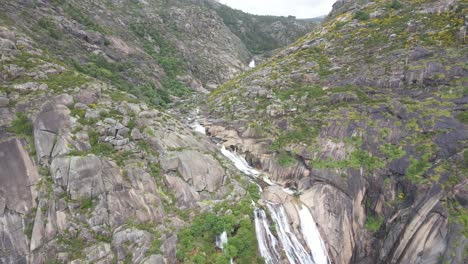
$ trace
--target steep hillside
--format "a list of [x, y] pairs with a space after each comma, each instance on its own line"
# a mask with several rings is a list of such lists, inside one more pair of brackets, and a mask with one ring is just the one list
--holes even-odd
[[[193, 91], [205, 92], [228, 80], [246, 68], [252, 55], [243, 42], [223, 23], [223, 19], [210, 7], [199, 1], [180, 0], [176, 1], [155, 0], [147, 1], [4, 1], [0, 8], [0, 18], [3, 24], [12, 26], [17, 30], [27, 34], [46, 50], [74, 67], [79, 71], [108, 82], [124, 90], [131, 91], [148, 102], [163, 106], [173, 101], [174, 97], [184, 98]], [[282, 34], [286, 30], [297, 37], [304, 33], [304, 29], [282, 28], [274, 34]], [[268, 34], [263, 34], [261, 38], [269, 38]], [[295, 39], [289, 39], [287, 44]]]
[[226, 144], [245, 154], [253, 164], [271, 174], [274, 181], [296, 188], [299, 199], [311, 208], [334, 263], [467, 263], [467, 202], [468, 186], [467, 118], [468, 56], [466, 41], [467, 11], [466, 1], [338, 1], [322, 26], [282, 51], [263, 64], [233, 79], [210, 94], [210, 106], [212, 124], [209, 129], [210, 134], [227, 140]]
[[312, 20], [298, 20], [294, 17], [261, 16], [248, 14], [242, 11], [231, 8], [213, 1], [205, 1], [207, 5], [214, 9], [229, 29], [240, 38], [250, 52], [254, 54], [262, 54], [288, 45], [307, 33], [320, 22], [320, 19]]

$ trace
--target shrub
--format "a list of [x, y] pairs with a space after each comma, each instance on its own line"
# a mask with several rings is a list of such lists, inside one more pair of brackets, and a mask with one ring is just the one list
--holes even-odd
[[402, 5], [398, 0], [394, 0], [387, 6], [390, 8], [397, 10], [401, 8], [402, 6]]
[[42, 17], [42, 18], [38, 20], [38, 23], [39, 27], [46, 31], [48, 34], [50, 36], [55, 39], [60, 39], [62, 35], [60, 31], [54, 22], [49, 18]]
[[283, 167], [289, 167], [295, 164], [296, 160], [296, 159], [287, 152], [286, 151], [282, 151], [278, 154], [277, 158], [279, 165], [281, 165]]
[[359, 12], [358, 10], [354, 16], [354, 18], [360, 21], [364, 21], [369, 20], [370, 17], [369, 14], [361, 10], [359, 10]]
[[373, 232], [373, 233], [379, 230], [384, 220], [383, 217], [375, 216], [371, 215], [367, 215], [365, 224], [365, 228], [371, 232]]

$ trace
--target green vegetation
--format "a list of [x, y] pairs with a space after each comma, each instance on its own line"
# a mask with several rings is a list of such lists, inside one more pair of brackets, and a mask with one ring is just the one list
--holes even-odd
[[413, 157], [410, 157], [410, 164], [405, 173], [405, 177], [409, 180], [414, 183], [419, 183], [424, 182], [424, 180], [423, 176], [427, 171], [429, 169], [432, 167], [432, 163], [428, 162], [431, 155], [431, 153], [427, 153], [422, 156], [420, 160], [417, 159]]
[[29, 151], [30, 155], [35, 155], [35, 148], [33, 132], [33, 125], [26, 114], [21, 112], [17, 112], [16, 115], [15, 119], [12, 121], [11, 125], [8, 129], [8, 131], [17, 135], [17, 136], [25, 138], [28, 143]]
[[[154, 104], [164, 106], [171, 102], [170, 97], [172, 95], [179, 97], [187, 96], [192, 91], [179, 81], [176, 79], [177, 75], [185, 73], [185, 65], [183, 61], [179, 56], [175, 48], [152, 26], [140, 23], [133, 23], [130, 25], [130, 29], [142, 41], [144, 50], [164, 69], [166, 76], [161, 80], [162, 88], [157, 92], [155, 92], [156, 89], [152, 83], [147, 83], [137, 88], [136, 95], [142, 95], [150, 100]], [[159, 51], [156, 51], [155, 47], [159, 47]], [[150, 36], [151, 41], [147, 40]]]
[[400, 9], [402, 6], [402, 4], [397, 0], [393, 0], [389, 5], [388, 3], [388, 7], [396, 10]]
[[106, 34], [106, 30], [103, 27], [96, 23], [96, 19], [91, 18], [82, 12], [71, 4], [67, 4], [62, 7], [67, 15], [74, 20], [83, 25], [88, 29], [91, 30], [102, 33]]
[[[300, 24], [292, 17], [261, 16], [248, 14], [239, 10], [236, 10], [224, 5], [215, 5], [215, 10], [219, 16], [223, 19], [224, 24], [229, 27], [229, 29], [243, 41], [249, 51], [255, 54], [261, 54], [284, 46], [286, 44], [272, 37], [268, 30], [276, 22], [280, 22], [287, 27], [291, 27], [290, 34], [296, 34], [298, 37], [307, 31], [301, 32], [297, 32], [297, 28], [295, 26], [295, 22]], [[261, 29], [265, 27], [265, 31]]]
[[277, 159], [279, 164], [280, 165], [284, 167], [289, 167], [295, 164], [296, 163], [296, 159], [287, 152], [286, 151], [282, 151], [277, 155]]
[[369, 14], [364, 11], [360, 10], [355, 13], [354, 18], [360, 21], [364, 21], [369, 20], [370, 17]]
[[457, 119], [466, 124], [468, 124], [468, 111], [464, 111], [459, 113], [458, 113], [456, 117]]
[[352, 168], [359, 169], [360, 167], [364, 167], [369, 170], [374, 170], [380, 168], [384, 166], [384, 162], [379, 158], [371, 155], [367, 152], [359, 149], [354, 151], [350, 154], [348, 159], [340, 160], [330, 160], [332, 159], [326, 160], [316, 159], [311, 161], [311, 166], [317, 168], [336, 168], [343, 169]]
[[384, 220], [384, 218], [379, 216], [376, 216], [368, 214], [366, 218], [365, 227], [368, 230], [373, 233], [374, 233], [379, 230]]
[[91, 130], [87, 132], [89, 137], [91, 148], [91, 152], [96, 155], [99, 156], [112, 156], [115, 152], [114, 148], [109, 144], [100, 141], [99, 138], [99, 134], [96, 130]]
[[49, 89], [53, 89], [55, 91], [61, 91], [65, 88], [76, 87], [78, 87], [88, 82], [89, 82], [89, 78], [79, 73], [72, 71], [67, 71], [57, 74], [49, 74], [47, 79], [40, 80], [42, 84], [43, 83], [47, 84]]
[[393, 161], [391, 160], [402, 158], [405, 154], [406, 156], [406, 151], [400, 146], [396, 146], [392, 144], [386, 144], [380, 147], [380, 151], [384, 154], [389, 161]]
[[247, 191], [250, 196], [251, 200], [254, 200], [252, 201], [257, 202], [260, 198], [261, 196], [257, 185], [253, 183], [249, 183], [247, 190]]
[[[228, 263], [231, 258], [235, 259], [237, 263], [263, 263], [263, 260], [257, 256], [257, 244], [253, 222], [253, 208], [251, 207], [249, 199], [244, 199], [234, 207], [225, 202], [217, 206], [214, 213], [207, 212], [195, 217], [190, 226], [181, 230], [178, 235], [179, 240], [177, 256], [179, 261], [189, 263]], [[224, 253], [216, 250], [214, 243], [216, 236], [225, 231], [228, 233], [228, 241]], [[222, 214], [221, 211], [227, 208], [231, 209], [233, 214]]]
[[42, 30], [46, 31], [49, 36], [57, 40], [61, 38], [62, 37], [62, 33], [55, 23], [49, 18], [45, 17], [42, 17], [42, 18], [38, 20], [38, 25]]
[[62, 245], [63, 246], [65, 251], [69, 254], [70, 259], [81, 259], [85, 257], [84, 249], [87, 245], [86, 240], [82, 238], [78, 235], [80, 234], [73, 235], [68, 232], [68, 230], [66, 230], [63, 234], [58, 236], [57, 239], [57, 243]]

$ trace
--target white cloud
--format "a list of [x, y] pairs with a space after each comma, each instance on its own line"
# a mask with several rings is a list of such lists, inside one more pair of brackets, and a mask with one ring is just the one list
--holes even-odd
[[220, 2], [236, 9], [239, 9], [245, 12], [261, 15], [270, 15], [285, 16], [292, 15], [298, 18], [310, 18], [328, 14], [331, 10], [333, 3], [337, 0], [219, 0]]

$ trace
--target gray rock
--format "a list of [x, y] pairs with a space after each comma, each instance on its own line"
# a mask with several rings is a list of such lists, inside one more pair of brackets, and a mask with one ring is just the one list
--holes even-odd
[[69, 150], [69, 144], [71, 140], [68, 131], [71, 125], [70, 116], [69, 118], [70, 111], [65, 105], [55, 105], [51, 102], [46, 102], [42, 107], [42, 111], [39, 113], [34, 122], [34, 138], [38, 160], [40, 164], [48, 165], [53, 157], [58, 155], [67, 153]]
[[86, 259], [87, 263], [112, 263], [113, 256], [111, 248], [111, 245], [107, 243], [98, 243], [100, 244], [93, 245], [89, 247], [84, 249], [84, 252], [86, 252]]
[[143, 264], [166, 264], [164, 260], [163, 256], [159, 255], [151, 255], [148, 259], [143, 262]]
[[35, 201], [37, 194], [35, 189], [35, 185], [39, 178], [36, 167], [21, 143], [18, 139], [11, 139], [11, 140], [0, 142], [0, 196], [3, 205], [1, 211], [6, 207], [7, 209], [24, 214], [29, 212], [35, 205]]
[[76, 101], [87, 105], [96, 103], [99, 98], [100, 98], [100, 92], [95, 90], [87, 89], [81, 89], [79, 93], [78, 94], [74, 96], [74, 98]]
[[131, 138], [134, 140], [139, 140], [143, 139], [143, 136], [139, 130], [140, 129], [134, 128], [133, 128], [131, 132]]
[[131, 189], [130, 190], [116, 191], [112, 192], [107, 196], [109, 216], [109, 220], [112, 227], [116, 227], [126, 223], [130, 220], [142, 223], [147, 222], [152, 222], [156, 223], [161, 222], [164, 213], [162, 209], [162, 204], [160, 198], [154, 194], [146, 192], [148, 191]]
[[9, 212], [1, 216], [0, 217], [0, 232], [1, 236], [0, 243], [0, 263], [11, 264], [25, 264], [29, 263], [28, 260], [29, 252], [28, 239], [22, 230], [23, 228], [22, 224], [23, 222], [22, 217], [20, 214]]
[[172, 157], [166, 157], [161, 160], [161, 166], [165, 171], [177, 170], [186, 182], [195, 187], [196, 191], [203, 191], [214, 192], [222, 185], [224, 176], [224, 171], [218, 162], [211, 155], [203, 154], [196, 151], [189, 150], [177, 153]]
[[72, 96], [68, 94], [61, 94], [63, 95], [59, 95], [55, 97], [54, 96], [53, 102], [54, 100], [55, 104], [61, 105], [65, 105], [65, 106], [69, 107], [73, 105], [73, 96]]
[[150, 247], [153, 237], [150, 233], [145, 231], [134, 229], [126, 229], [124, 230], [116, 231], [113, 236], [112, 245], [113, 250], [117, 253], [117, 261], [123, 261], [128, 255], [132, 256], [131, 263], [138, 263], [142, 261], [145, 257], [145, 253]]
[[183, 208], [190, 208], [195, 206], [200, 199], [199, 194], [186, 182], [182, 179], [178, 177], [170, 176], [166, 175], [165, 180], [167, 187], [171, 189], [174, 193], [176, 197], [178, 205]]
[[10, 40], [6, 39], [1, 39], [0, 37], [0, 50], [4, 51], [5, 50], [16, 50], [16, 46], [14, 42]]
[[10, 100], [8, 98], [4, 97], [0, 97], [0, 107], [7, 107], [9, 104]]

